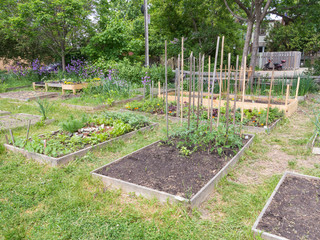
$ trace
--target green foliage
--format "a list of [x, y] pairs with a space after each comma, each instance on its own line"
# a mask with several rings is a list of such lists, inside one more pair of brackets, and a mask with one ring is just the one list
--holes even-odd
[[[72, 115], [67, 121], [61, 122], [60, 127], [64, 130], [53, 134], [49, 133], [42, 136], [34, 136], [28, 141], [24, 138], [16, 138], [15, 142], [15, 146], [25, 149], [30, 152], [34, 152], [54, 157], [62, 156], [79, 150], [88, 145], [94, 145], [119, 136], [132, 131], [149, 125], [150, 121], [146, 117], [129, 113], [106, 112], [105, 114], [100, 115], [96, 115], [89, 117], [85, 115], [80, 119], [75, 119]], [[73, 134], [83, 127], [97, 127], [98, 130], [87, 134], [86, 136], [83, 135]]]
[[42, 99], [38, 98], [36, 101], [37, 105], [38, 103], [38, 107], [37, 111], [42, 115], [42, 121], [45, 121], [47, 118], [50, 111], [51, 111], [52, 105], [47, 99]]
[[175, 130], [170, 139], [178, 139], [176, 145], [180, 150], [181, 153], [185, 155], [188, 154], [188, 155], [197, 150], [207, 150], [212, 153], [217, 153], [220, 155], [227, 154], [230, 149], [236, 151], [243, 146], [242, 139], [232, 125], [227, 131], [224, 125], [221, 125], [217, 128], [213, 128], [212, 132], [209, 131], [209, 122], [202, 122], [198, 127], [195, 121], [191, 121], [190, 128], [187, 127], [187, 123], [185, 123], [180, 127]]
[[86, 117], [84, 115], [82, 119], [76, 119], [71, 115], [68, 120], [61, 122], [60, 125], [63, 131], [68, 131], [66, 132], [72, 133], [76, 132], [76, 131], [84, 126], [86, 121]]

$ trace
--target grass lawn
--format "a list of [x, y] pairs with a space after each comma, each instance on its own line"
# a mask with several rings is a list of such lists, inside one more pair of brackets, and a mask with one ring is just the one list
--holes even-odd
[[[320, 177], [320, 165], [318, 157], [312, 155], [305, 145], [312, 135], [313, 127], [306, 113], [312, 113], [312, 109], [320, 105], [316, 102], [309, 101], [302, 104], [297, 112], [269, 135], [257, 135], [253, 144], [230, 174], [221, 181], [207, 202], [193, 210], [180, 204], [160, 204], [156, 199], [148, 200], [133, 194], [127, 195], [118, 190], [107, 190], [100, 181], [91, 177], [90, 172], [95, 169], [160, 139], [165, 136], [165, 122], [160, 119], [160, 128], [139, 134], [132, 138], [117, 142], [103, 149], [94, 151], [64, 167], [54, 168], [39, 164], [18, 154], [7, 152], [0, 145], [0, 239], [245, 239], [254, 239], [250, 229], [285, 170], [292, 170], [302, 173]], [[16, 113], [20, 112], [38, 114], [36, 102], [22, 102], [0, 98], [0, 109]], [[79, 118], [84, 112], [63, 107], [56, 101], [48, 117], [60, 121], [66, 119], [72, 114]], [[33, 126], [30, 134], [38, 134], [58, 129], [58, 122], [45, 126]], [[14, 136], [26, 136], [26, 128], [14, 129]], [[3, 131], [0, 135], [0, 144], [6, 142]]]

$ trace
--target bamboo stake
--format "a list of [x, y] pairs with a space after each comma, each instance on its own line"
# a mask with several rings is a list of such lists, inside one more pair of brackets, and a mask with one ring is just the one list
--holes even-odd
[[198, 84], [197, 95], [197, 128], [199, 124], [200, 107], [200, 76], [201, 66], [201, 62], [200, 55], [198, 61], [199, 61], [198, 66], [198, 74], [199, 72], [198, 78], [198, 82], [197, 86]]
[[31, 123], [31, 120], [28, 121], [28, 126], [27, 131], [26, 140], [28, 140], [30, 127]]
[[285, 102], [285, 106], [286, 108], [288, 103], [289, 93], [290, 85], [288, 84], [287, 83], [286, 96]]
[[295, 99], [298, 99], [299, 88], [300, 82], [300, 77], [299, 75], [298, 79], [296, 91], [296, 94]]
[[165, 82], [166, 98], [166, 123], [167, 135], [167, 139], [169, 138], [169, 134], [168, 119], [168, 90], [167, 86], [168, 88], [167, 79], [167, 39], [165, 42]]
[[[211, 56], [209, 56], [208, 63], [208, 98], [210, 95], [210, 75], [211, 73], [210, 72]], [[208, 112], [208, 117], [207, 115], [208, 119], [209, 120], [210, 115], [210, 111], [206, 111]]]
[[152, 100], [154, 98], [153, 93], [154, 85], [154, 81], [152, 81]]
[[235, 128], [235, 124], [236, 110], [237, 94], [237, 79], [238, 69], [239, 59], [239, 55], [237, 55], [236, 62], [235, 80], [234, 91], [234, 102], [233, 117], [233, 124]]
[[15, 142], [13, 134], [11, 129], [9, 129], [9, 131], [13, 145], [15, 144]]
[[179, 117], [180, 115], [180, 75], [181, 77], [180, 68], [180, 53], [178, 56], [178, 73], [179, 71], [177, 83], [178, 85], [177, 100], [178, 98], [177, 103], [177, 107], [176, 116]]
[[195, 103], [195, 86], [196, 72], [195, 74], [196, 70], [196, 61], [194, 56], [193, 58], [193, 113], [194, 115]]
[[270, 87], [268, 101], [267, 113], [266, 120], [266, 128], [268, 125], [268, 119], [269, 115], [270, 103], [271, 100], [272, 86], [274, 78], [274, 68], [273, 68], [271, 80], [270, 85]]
[[220, 119], [220, 115], [221, 101], [222, 80], [223, 64], [223, 57], [224, 41], [224, 35], [222, 38], [221, 56], [220, 70], [220, 74], [219, 91], [219, 99], [218, 110], [217, 127], [218, 129]]
[[[227, 86], [225, 87], [227, 87], [226, 91], [227, 89], [227, 93], [226, 102], [227, 102], [226, 109], [226, 135], [228, 134], [229, 120], [229, 97], [230, 85], [231, 69], [230, 70], [231, 64], [231, 53], [229, 53], [228, 56], [228, 73]], [[227, 138], [228, 140], [228, 137]]]
[[182, 50], [181, 61], [181, 125], [183, 121], [183, 89], [184, 91], [183, 86], [183, 77], [184, 71], [183, 73], [184, 67], [184, 37], [182, 37], [182, 45], [181, 52]]
[[201, 76], [201, 107], [203, 104], [203, 95], [204, 89], [203, 87], [204, 83], [204, 79], [203, 81], [204, 77], [204, 53], [202, 56], [202, 61]]
[[244, 64], [242, 70], [240, 71], [243, 71], [242, 89], [242, 98], [241, 113], [241, 124], [243, 123], [244, 107], [244, 103], [245, 89], [246, 73], [246, 55], [244, 59]]
[[189, 87], [189, 98], [188, 113], [188, 130], [190, 127], [190, 122], [191, 106], [191, 98], [192, 82], [192, 64], [193, 54], [191, 51], [190, 58], [190, 64], [189, 62], [190, 68], [190, 72]]

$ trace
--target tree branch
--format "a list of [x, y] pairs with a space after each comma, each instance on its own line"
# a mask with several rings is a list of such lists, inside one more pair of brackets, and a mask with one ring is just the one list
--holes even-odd
[[226, 0], [224, 0], [226, 6], [230, 13], [236, 18], [242, 21], [248, 22], [246, 21], [248, 20], [234, 13], [229, 6]]
[[251, 12], [250, 12], [240, 0], [234, 0], [238, 5], [241, 9], [243, 9], [248, 17], [249, 18], [253, 17], [252, 16]]
[[262, 21], [266, 15], [270, 6], [270, 5], [272, 1], [273, 0], [267, 0], [267, 2], [265, 6], [261, 15], [260, 21]]

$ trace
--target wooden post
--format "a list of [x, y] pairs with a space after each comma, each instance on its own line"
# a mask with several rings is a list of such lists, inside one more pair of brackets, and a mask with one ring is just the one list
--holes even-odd
[[15, 142], [13, 134], [11, 129], [9, 129], [9, 131], [13, 145], [15, 144]]
[[32, 85], [34, 90], [36, 90], [35, 82], [33, 82]]
[[153, 93], [154, 85], [154, 81], [152, 81], [152, 88], [151, 86], [152, 92], [151, 91], [152, 96], [152, 100], [153, 98]]
[[241, 113], [241, 124], [243, 123], [244, 107], [244, 99], [245, 93], [246, 77], [246, 57], [245, 55], [243, 69], [242, 68], [243, 73], [242, 89], [242, 98]]
[[177, 99], [177, 107], [176, 116], [179, 117], [180, 115], [180, 100], [181, 102], [180, 95], [180, 79], [181, 75], [180, 70], [180, 53], [178, 56], [178, 72], [179, 70], [178, 79], [178, 91], [177, 95], [178, 93], [177, 97], [178, 101]]
[[190, 127], [190, 122], [191, 106], [191, 98], [192, 82], [192, 64], [193, 54], [191, 51], [190, 60], [190, 64], [189, 62], [190, 67], [189, 71], [190, 70], [189, 86], [189, 98], [188, 113], [188, 130]]
[[[208, 99], [209, 101], [210, 93], [210, 74], [211, 74], [210, 72], [211, 56], [209, 56], [208, 61]], [[209, 107], [207, 111], [208, 115], [208, 119], [209, 121], [210, 113], [209, 109], [210, 109]]]
[[237, 95], [237, 79], [238, 69], [239, 59], [239, 55], [237, 55], [236, 62], [235, 80], [234, 89], [234, 102], [233, 117], [233, 124], [235, 128], [235, 123], [236, 111], [237, 107], [236, 109]]
[[30, 127], [31, 123], [31, 120], [28, 121], [28, 126], [27, 131], [26, 140], [28, 140]]
[[47, 93], [48, 89], [48, 83], [45, 83], [45, 90]]
[[298, 99], [299, 88], [300, 82], [300, 77], [299, 75], [297, 83], [296, 94], [295, 99]]
[[6, 143], [9, 144], [8, 136], [5, 134]]
[[204, 53], [202, 56], [202, 61], [201, 76], [201, 107], [203, 104], [203, 93], [204, 91], [203, 84], [204, 80], [203, 82], [204, 72]]
[[285, 103], [285, 107], [287, 107], [289, 96], [290, 85], [288, 84], [287, 83], [286, 96]]
[[274, 77], [274, 68], [273, 68], [271, 80], [270, 85], [270, 87], [268, 101], [267, 113], [266, 120], [266, 128], [268, 125], [268, 120], [269, 114], [270, 104], [271, 98], [272, 88]]
[[198, 66], [198, 82], [197, 86], [198, 84], [197, 95], [197, 128], [199, 124], [200, 110], [200, 95], [201, 81], [200, 77], [201, 67], [201, 56], [199, 53]]
[[158, 81], [158, 96], [160, 99], [161, 95], [161, 88], [160, 81]]
[[169, 138], [169, 134], [168, 119], [168, 96], [167, 79], [167, 39], [165, 42], [165, 83], [166, 99], [166, 125], [167, 135], [167, 139]]
[[193, 58], [193, 113], [194, 115], [195, 103], [195, 87], [196, 71], [196, 61], [194, 56]]
[[184, 88], [183, 79], [184, 75], [183, 77], [184, 71], [183, 72], [184, 68], [184, 37], [182, 37], [182, 45], [181, 52], [182, 50], [181, 55], [181, 125], [183, 122], [183, 92]]
[[221, 97], [222, 84], [223, 78], [222, 80], [223, 64], [223, 58], [224, 42], [224, 35], [222, 38], [221, 56], [220, 70], [220, 74], [219, 91], [219, 99], [218, 110], [217, 127], [218, 129], [220, 118], [220, 113], [221, 103], [221, 99], [222, 95]]
[[212, 117], [213, 101], [214, 84], [216, 77], [216, 72], [217, 60], [218, 56], [219, 48], [220, 37], [218, 35], [217, 41], [215, 57], [214, 68], [213, 77], [213, 81], [211, 93], [210, 110], [210, 132], [212, 132]]
[[228, 134], [229, 120], [229, 96], [230, 86], [231, 68], [230, 70], [231, 64], [231, 53], [229, 53], [228, 56], [228, 69], [227, 86], [227, 90], [226, 103], [227, 101], [226, 110], [226, 134]]

